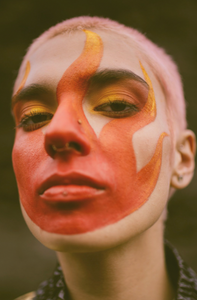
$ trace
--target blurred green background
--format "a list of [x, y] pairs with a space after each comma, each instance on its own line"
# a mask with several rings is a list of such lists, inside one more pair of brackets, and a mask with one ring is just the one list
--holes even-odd
[[[0, 214], [0, 300], [10, 300], [24, 293], [36, 289], [39, 283], [50, 275], [56, 264], [56, 258], [53, 252], [41, 245], [29, 232], [20, 213], [17, 190], [11, 163], [11, 152], [14, 136], [14, 124], [10, 112], [10, 99], [14, 80], [19, 66], [26, 49], [33, 39], [51, 26], [65, 19], [77, 16], [84, 15], [108, 17], [138, 29], [159, 45], [165, 48], [169, 54], [173, 56], [178, 65], [183, 79], [187, 104], [187, 112], [190, 128], [197, 133], [197, 76], [196, 72], [197, 66], [197, 0], [167, 0], [163, 1], [155, 0], [147, 1], [117, 0], [87, 0], [79, 1], [58, 0], [54, 1], [48, 0], [0, 0], [0, 78], [1, 112], [0, 123], [1, 150], [0, 161], [0, 193], [1, 197]], [[169, 216], [166, 226], [166, 236], [177, 248], [187, 263], [197, 271], [197, 198], [196, 175], [189, 187], [182, 191], [177, 192], [169, 204]]]

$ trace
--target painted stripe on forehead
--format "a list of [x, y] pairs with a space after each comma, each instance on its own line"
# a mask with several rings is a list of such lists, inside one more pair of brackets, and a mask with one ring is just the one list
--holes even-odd
[[27, 60], [26, 66], [25, 73], [23, 78], [21, 82], [19, 87], [14, 96], [15, 96], [21, 91], [25, 84], [31, 68], [30, 62], [28, 61]]
[[144, 112], [150, 115], [153, 119], [154, 120], [156, 116], [156, 104], [155, 99], [154, 92], [153, 88], [152, 83], [146, 71], [140, 61], [139, 63], [144, 75], [146, 81], [149, 87], [149, 91], [148, 98], [147, 102], [143, 110], [144, 110]]
[[63, 93], [71, 94], [76, 93], [82, 97], [84, 97], [88, 87], [88, 81], [93, 74], [95, 73], [99, 66], [102, 57], [103, 51], [103, 44], [101, 39], [99, 35], [95, 33], [88, 30], [83, 30], [86, 35], [86, 40], [84, 48], [82, 53], [68, 68], [64, 73], [61, 79], [58, 84], [57, 89], [57, 101], [59, 102], [60, 98]]

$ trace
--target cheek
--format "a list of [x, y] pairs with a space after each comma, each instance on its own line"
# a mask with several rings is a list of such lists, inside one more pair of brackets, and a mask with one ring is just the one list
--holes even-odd
[[21, 197], [22, 192], [27, 193], [31, 186], [31, 182], [36, 170], [46, 156], [46, 152], [45, 152], [43, 147], [44, 143], [44, 136], [41, 130], [37, 131], [36, 135], [34, 132], [25, 134], [21, 134], [19, 129], [16, 135], [14, 146], [12, 153], [12, 158], [14, 170], [15, 173], [20, 195]]
[[106, 125], [101, 132], [99, 139], [103, 151], [109, 162], [110, 166], [113, 170], [116, 177], [116, 181], [121, 181], [125, 183], [125, 188], [130, 178], [131, 177], [135, 176], [136, 163], [133, 149], [132, 140], [132, 135], [129, 130], [129, 122], [125, 120], [119, 121], [118, 126], [116, 126], [117, 121], [113, 120]]
[[136, 163], [137, 171], [138, 172], [150, 161], [154, 154], [156, 146], [160, 136], [163, 131], [167, 132], [169, 135], [169, 131], [167, 126], [161, 125], [157, 122], [156, 121], [152, 123], [151, 123], [135, 133], [132, 140], [133, 142], [133, 146], [136, 159]]
[[160, 135], [155, 137], [154, 143], [149, 144], [150, 149], [151, 147], [152, 156], [147, 158], [146, 152], [144, 150], [145, 141], [148, 139], [145, 135], [140, 142], [142, 149], [141, 154], [143, 153], [142, 157], [137, 156], [142, 162], [147, 161], [147, 162], [139, 171], [137, 168], [136, 157], [133, 146], [133, 127], [131, 123], [131, 119], [125, 119], [121, 120], [113, 120], [104, 127], [100, 135], [100, 141], [104, 152], [116, 177], [116, 192], [119, 198], [119, 205], [118, 209], [123, 212], [121, 218], [140, 208], [149, 198], [156, 186], [160, 174], [163, 156], [163, 140], [167, 135], [167, 133], [160, 131]]
[[111, 121], [111, 118], [109, 118], [105, 116], [93, 114], [90, 111], [89, 113], [88, 105], [85, 101], [82, 105], [84, 114], [90, 126], [98, 138], [104, 126]]

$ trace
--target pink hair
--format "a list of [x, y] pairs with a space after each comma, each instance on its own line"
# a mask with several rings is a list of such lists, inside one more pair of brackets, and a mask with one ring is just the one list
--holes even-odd
[[[50, 28], [34, 41], [29, 48], [24, 58], [20, 68], [19, 73], [24, 72], [25, 66], [28, 59], [31, 55], [34, 52], [44, 43], [48, 40], [62, 33], [68, 33], [84, 29], [98, 29], [109, 32], [112, 32], [128, 38], [132, 40], [137, 50], [146, 61], [151, 68], [162, 88], [165, 96], [168, 109], [169, 124], [172, 124], [173, 129], [178, 132], [186, 128], [187, 125], [186, 120], [186, 112], [184, 96], [181, 78], [176, 65], [171, 57], [161, 48], [156, 45], [138, 31], [132, 28], [130, 28], [109, 19], [96, 17], [83, 16], [81, 17], [73, 18], [62, 22]], [[17, 79], [15, 84], [19, 84]]]

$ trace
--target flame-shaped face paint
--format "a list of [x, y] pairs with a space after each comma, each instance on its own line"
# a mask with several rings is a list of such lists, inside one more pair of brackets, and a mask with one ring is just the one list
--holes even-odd
[[87, 92], [87, 87], [88, 81], [93, 74], [95, 73], [99, 66], [102, 57], [103, 51], [103, 46], [102, 41], [99, 35], [87, 30], [83, 30], [86, 34], [86, 41], [85, 46], [82, 53], [79, 58], [75, 60], [71, 66], [66, 70], [58, 84], [57, 89], [57, 98], [59, 103], [62, 94], [69, 94], [74, 92], [79, 95], [82, 100]]
[[[153, 156], [147, 165], [145, 165], [138, 173], [137, 171], [136, 160], [132, 140], [134, 133], [155, 120], [156, 116], [156, 105], [153, 87], [149, 77], [141, 63], [140, 65], [149, 88], [148, 98], [146, 103], [142, 110], [130, 118], [117, 119], [113, 120], [106, 125], [101, 132], [100, 137], [101, 144], [104, 145], [104, 150], [108, 158], [116, 156], [115, 152], [118, 150], [121, 155], [117, 155], [118, 161], [113, 160], [115, 175], [116, 173], [116, 182], [120, 178], [123, 180], [125, 188], [121, 195], [123, 196], [118, 199], [114, 198], [113, 200], [116, 201], [116, 212], [112, 213], [113, 217], [113, 222], [119, 220], [140, 208], [149, 198], [155, 187], [160, 173], [162, 158], [162, 152], [163, 138], [169, 134], [163, 132], [160, 136]], [[120, 195], [119, 191], [119, 187], [117, 187], [117, 194]], [[112, 143], [113, 145], [114, 153], [112, 153]]]
[[16, 92], [14, 96], [15, 96], [21, 91], [25, 84], [31, 68], [30, 62], [28, 60], [26, 64], [25, 72], [24, 76], [19, 86], [19, 87]]
[[[85, 46], [82, 53], [66, 70], [58, 83], [56, 91], [58, 107], [51, 121], [46, 129], [46, 134], [40, 129], [27, 133], [20, 132], [16, 138], [13, 154], [14, 167], [19, 188], [20, 199], [25, 210], [30, 219], [43, 230], [52, 233], [71, 235], [89, 232], [117, 222], [140, 208], [149, 199], [157, 184], [161, 169], [163, 140], [167, 133], [162, 131], [167, 127], [162, 125], [158, 135], [153, 133], [152, 142], [150, 146], [154, 153], [151, 159], [141, 170], [137, 172], [136, 156], [142, 160], [147, 155], [145, 150], [143, 157], [135, 153], [133, 145], [134, 141], [133, 137], [138, 131], [154, 121], [157, 128], [156, 117], [157, 111], [153, 87], [149, 76], [140, 62], [140, 66], [149, 88], [148, 95], [144, 96], [140, 109], [134, 114], [120, 118], [109, 118], [101, 130], [98, 137], [95, 132], [84, 112], [82, 105], [88, 90], [90, 83], [89, 79], [94, 75], [100, 65], [103, 53], [103, 44], [99, 35], [84, 29], [86, 36]], [[57, 152], [55, 157], [49, 158], [44, 147], [46, 141], [50, 142], [58, 137], [64, 142], [70, 137], [71, 130], [73, 141], [82, 146], [84, 140], [90, 145], [87, 154], [65, 153]], [[54, 172], [61, 174], [72, 172], [86, 175], [86, 182], [80, 179], [77, 184], [75, 175], [69, 186], [62, 187], [62, 183], [55, 182], [51, 194], [46, 188], [46, 199], [38, 193], [41, 182]], [[47, 196], [56, 193], [64, 203], [51, 204]], [[91, 116], [102, 117], [102, 113], [95, 109]], [[142, 148], [144, 147], [143, 139], [137, 138]], [[93, 178], [97, 183], [89, 183], [88, 178]], [[67, 203], [66, 197], [76, 198]], [[88, 200], [82, 197], [88, 194]], [[131, 85], [135, 85], [135, 82], [131, 80]], [[21, 170], [22, 165], [27, 171]], [[144, 138], [147, 142], [147, 137], [145, 133]], [[81, 198], [79, 202], [76, 194]], [[66, 190], [63, 197], [62, 191]], [[114, 68], [118, 67], [115, 62]], [[80, 124], [76, 121], [80, 119]]]
[[93, 133], [92, 129], [89, 125], [83, 111], [82, 102], [87, 92], [89, 84], [89, 80], [94, 74], [97, 70], [99, 66], [103, 53], [103, 44], [101, 39], [99, 35], [95, 33], [88, 30], [83, 30], [86, 35], [86, 40], [84, 48], [82, 53], [68, 68], [64, 73], [57, 86], [56, 92], [57, 100], [59, 105], [63, 102], [64, 109], [60, 108], [60, 116], [63, 112], [64, 115], [64, 110], [70, 110], [70, 116], [76, 119], [80, 119], [80, 122], [83, 122], [83, 129], [90, 139]]

